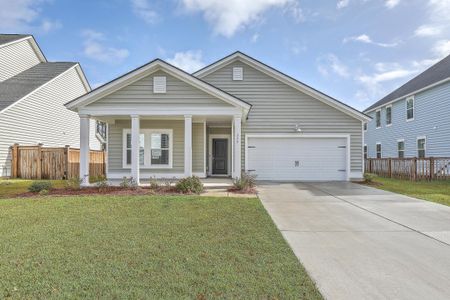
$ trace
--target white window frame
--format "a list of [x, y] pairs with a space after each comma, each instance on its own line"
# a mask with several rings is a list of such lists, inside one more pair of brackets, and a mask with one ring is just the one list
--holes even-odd
[[[173, 168], [173, 129], [141, 129], [139, 134], [144, 134], [144, 165], [140, 165], [140, 169], [169, 169]], [[169, 163], [164, 165], [158, 164], [151, 164], [151, 133], [169, 134]], [[126, 158], [127, 150], [127, 134], [131, 134], [131, 129], [123, 129], [123, 145], [122, 143], [123, 168], [127, 169], [131, 168], [131, 164], [127, 164]]]
[[397, 157], [400, 158], [400, 155], [399, 154], [400, 150], [398, 148], [398, 144], [401, 142], [403, 142], [403, 158], [405, 158], [405, 140], [403, 139], [398, 139], [397, 142]]
[[381, 142], [377, 142], [376, 144], [375, 151], [375, 157], [378, 158], [378, 145], [380, 145], [380, 155], [379, 159], [380, 158], [384, 157], [382, 155], [382, 144]]
[[[416, 152], [418, 159], [419, 157], [419, 150], [423, 150], [424, 152], [424, 158], [428, 156], [426, 156], [427, 144], [427, 140], [426, 136], [418, 136], [416, 139]], [[423, 139], [425, 141], [424, 146], [424, 148], [423, 149], [419, 149], [418, 146], [418, 140], [420, 140]]]
[[[409, 96], [411, 97], [407, 97], [405, 103], [405, 108], [406, 120], [407, 122], [412, 121], [414, 120], [415, 116], [415, 97], [413, 96]], [[408, 119], [408, 101], [411, 100], [412, 100], [413, 105], [412, 108], [413, 113], [413, 117]]]
[[[381, 109], [377, 109], [379, 110], [376, 110], [375, 115], [375, 121], [376, 129], [382, 128], [381, 127]], [[379, 113], [379, 125], [378, 127], [377, 117], [377, 113]]]
[[[387, 107], [386, 105], [385, 111], [386, 127], [388, 127], [392, 125], [392, 105], [388, 105]], [[389, 107], [390, 109], [390, 123], [387, 123], [388, 119], [387, 116], [388, 116], [387, 112]]]

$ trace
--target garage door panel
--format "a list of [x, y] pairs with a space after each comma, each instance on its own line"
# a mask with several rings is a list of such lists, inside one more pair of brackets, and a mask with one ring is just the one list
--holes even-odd
[[252, 137], [248, 139], [248, 152], [247, 165], [249, 170], [256, 175], [258, 180], [293, 180], [306, 181], [329, 180], [346, 180], [346, 159], [347, 151], [345, 138], [272, 138]]

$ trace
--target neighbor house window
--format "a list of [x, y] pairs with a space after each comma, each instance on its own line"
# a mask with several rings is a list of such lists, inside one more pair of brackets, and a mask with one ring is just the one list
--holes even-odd
[[392, 124], [392, 106], [387, 106], [386, 109], [386, 125], [388, 126]]
[[[139, 161], [141, 166], [145, 168], [172, 168], [172, 159], [173, 131], [170, 129], [140, 129], [140, 138]], [[131, 165], [131, 131], [128, 129], [124, 129], [124, 167], [128, 169]]]
[[375, 114], [376, 124], [376, 128], [380, 128], [381, 126], [381, 110], [377, 110]]
[[424, 137], [419, 137], [417, 140], [417, 154], [419, 158], [423, 158], [425, 157], [426, 145], [426, 138]]
[[382, 156], [382, 148], [381, 143], [377, 143], [376, 146], [376, 156], [377, 158], [381, 158]]
[[364, 159], [367, 159], [368, 157], [368, 146], [366, 145], [364, 145]]
[[397, 142], [398, 154], [398, 158], [404, 158], [405, 147], [404, 140], [398, 140]]
[[367, 128], [368, 124], [366, 123], [364, 123], [363, 127], [364, 131], [367, 131]]
[[99, 121], [97, 119], [96, 124], [96, 134], [97, 134], [105, 141], [106, 141], [107, 129], [107, 124], [105, 122]]
[[406, 99], [406, 116], [407, 120], [413, 120], [414, 118], [414, 97], [411, 97]]

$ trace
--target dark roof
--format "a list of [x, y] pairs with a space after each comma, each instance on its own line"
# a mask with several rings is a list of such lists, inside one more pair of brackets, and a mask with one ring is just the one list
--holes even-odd
[[389, 94], [366, 109], [365, 112], [394, 100], [415, 92], [421, 89], [450, 77], [450, 55], [449, 55], [420, 74]]
[[16, 40], [18, 40], [32, 35], [20, 34], [0, 34], [0, 45], [6, 44]]
[[56, 77], [76, 64], [75, 62], [47, 62], [38, 64], [0, 83], [0, 111], [4, 109], [33, 91], [42, 85]]

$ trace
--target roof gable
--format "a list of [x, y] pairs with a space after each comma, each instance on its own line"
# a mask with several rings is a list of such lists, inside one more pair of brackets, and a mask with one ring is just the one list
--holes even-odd
[[365, 112], [371, 111], [381, 106], [401, 99], [411, 95], [417, 92], [422, 90], [444, 82], [450, 79], [450, 54], [448, 56], [432, 66], [423, 72], [407, 82], [389, 94], [366, 109]]
[[90, 104], [127, 86], [150, 75], [155, 72], [160, 70], [206, 93], [234, 106], [241, 107], [247, 113], [251, 106], [251, 105], [240, 99], [217, 88], [186, 72], [173, 66], [162, 60], [156, 59], [111, 81], [72, 101], [66, 104], [67, 109], [76, 110]]
[[238, 51], [192, 74], [197, 77], [202, 78], [227, 65], [235, 61], [240, 61], [294, 88], [306, 94], [335, 108], [360, 120], [365, 121], [370, 120], [370, 117], [351, 107], [307, 85], [273, 68], [241, 52]]
[[36, 41], [32, 35], [24, 34], [0, 34], [0, 48], [8, 46], [12, 44], [13, 44], [25, 41], [29, 42], [35, 53], [41, 62], [47, 62], [47, 60], [39, 46]]

